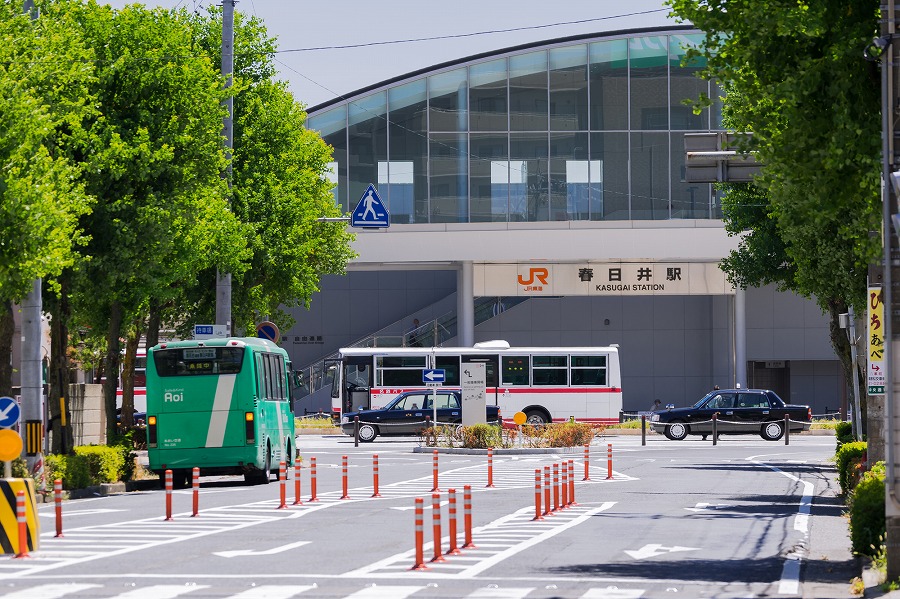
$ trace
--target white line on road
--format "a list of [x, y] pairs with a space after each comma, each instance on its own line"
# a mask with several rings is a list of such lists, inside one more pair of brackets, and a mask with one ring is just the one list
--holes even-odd
[[42, 599], [57, 599], [66, 595], [94, 588], [100, 588], [101, 585], [91, 584], [48, 584], [12, 592], [9, 594], [3, 595], [4, 599], [34, 599], [39, 596]]

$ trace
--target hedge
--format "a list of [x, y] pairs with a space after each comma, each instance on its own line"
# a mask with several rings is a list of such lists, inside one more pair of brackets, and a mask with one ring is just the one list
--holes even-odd
[[885, 467], [883, 461], [879, 461], [872, 469], [864, 473], [855, 488], [849, 503], [851, 542], [853, 553], [874, 557], [881, 551], [886, 532], [885, 513]]
[[836, 466], [838, 473], [839, 481], [842, 492], [846, 495], [853, 490], [858, 480], [866, 458], [867, 442], [861, 441], [859, 442], [851, 442], [842, 444], [835, 455]]

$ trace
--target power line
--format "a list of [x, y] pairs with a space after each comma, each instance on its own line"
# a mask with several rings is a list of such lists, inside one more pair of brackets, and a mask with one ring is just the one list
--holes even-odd
[[503, 33], [542, 29], [567, 25], [580, 24], [633, 16], [639, 16], [666, 11], [669, 9], [655, 9], [649, 10], [595, 18], [539, 25], [467, 33], [428, 37], [403, 39], [355, 44], [313, 47], [281, 50], [277, 50], [276, 53], [290, 53], [326, 50], [347, 49], [407, 43], [462, 38]]

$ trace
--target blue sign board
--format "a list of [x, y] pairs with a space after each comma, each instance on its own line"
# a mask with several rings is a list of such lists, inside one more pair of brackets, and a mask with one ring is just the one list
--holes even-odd
[[388, 211], [378, 194], [376, 189], [373, 184], [370, 184], [354, 210], [351, 217], [351, 226], [359, 228], [385, 228], [389, 227], [390, 216]]
[[20, 408], [15, 399], [3, 396], [5, 397], [0, 397], [0, 428], [9, 428], [16, 424], [20, 417]]
[[278, 343], [280, 339], [280, 332], [277, 326], [273, 322], [265, 321], [257, 325], [257, 337], [270, 340], [276, 343]]
[[213, 336], [213, 325], [194, 325], [194, 335], [196, 336], [200, 335], [204, 335]]
[[445, 369], [423, 369], [423, 383], [434, 383], [436, 384], [445, 382]]

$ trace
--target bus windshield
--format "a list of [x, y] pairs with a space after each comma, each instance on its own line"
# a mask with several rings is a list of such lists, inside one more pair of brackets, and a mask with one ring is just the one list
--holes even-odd
[[178, 348], [159, 350], [153, 353], [154, 363], [157, 373], [161, 377], [226, 374], [236, 374], [241, 371], [244, 349], [239, 347], [197, 347], [193, 348]]

